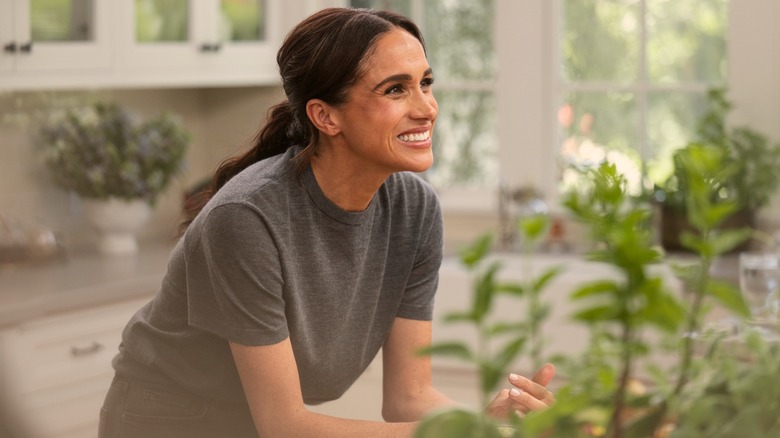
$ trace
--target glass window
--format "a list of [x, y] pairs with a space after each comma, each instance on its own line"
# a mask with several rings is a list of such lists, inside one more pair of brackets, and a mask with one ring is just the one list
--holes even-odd
[[174, 42], [186, 42], [189, 38], [189, 17], [190, 13], [188, 0], [135, 0], [135, 11], [136, 41], [143, 43]]
[[220, 41], [258, 41], [263, 40], [265, 36], [264, 19], [264, 9], [262, 0], [221, 0], [220, 5], [220, 12], [221, 16], [220, 25]]
[[559, 89], [558, 118], [562, 180], [564, 187], [576, 184], [567, 168], [571, 164], [589, 165], [595, 156], [610, 157], [631, 182], [635, 191], [664, 180], [671, 170], [671, 156], [674, 150], [696, 139], [695, 130], [698, 119], [705, 109], [707, 89], [725, 85], [727, 0], [562, 0], [562, 22], [560, 40], [561, 81]]
[[493, 26], [495, 18], [494, 0], [461, 0], [439, 1], [409, 0], [352, 0], [350, 6], [355, 7], [389, 9], [410, 16], [421, 29], [426, 42], [428, 57], [434, 72], [435, 79], [434, 92], [440, 108], [433, 139], [435, 160], [426, 176], [437, 187], [453, 187], [496, 186], [498, 179], [497, 141], [494, 84], [497, 66], [493, 37]]
[[93, 40], [94, 17], [93, 0], [30, 0], [30, 9], [31, 40], [37, 42], [64, 42], [89, 41]]

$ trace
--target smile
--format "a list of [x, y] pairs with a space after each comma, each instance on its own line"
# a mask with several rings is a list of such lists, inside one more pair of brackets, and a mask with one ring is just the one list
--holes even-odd
[[398, 136], [398, 139], [405, 142], [416, 142], [428, 140], [430, 137], [430, 131], [425, 131], [425, 132], [413, 134], [403, 134]]

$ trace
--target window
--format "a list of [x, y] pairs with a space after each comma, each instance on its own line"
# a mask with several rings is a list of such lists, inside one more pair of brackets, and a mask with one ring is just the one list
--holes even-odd
[[[516, 187], [530, 185], [540, 188], [551, 208], [557, 205], [562, 175], [562, 150], [571, 136], [580, 141], [580, 124], [594, 145], [616, 151], [628, 166], [637, 164], [640, 157], [647, 166], [646, 182], [663, 176], [665, 158], [691, 138], [709, 86], [726, 85], [735, 107], [730, 116], [731, 122], [750, 125], [780, 140], [780, 105], [780, 32], [775, 24], [780, 20], [780, 2], [706, 0], [500, 0], [475, 2], [468, 0], [352, 0], [355, 6], [387, 7], [410, 15], [425, 31], [437, 80], [435, 91], [442, 108], [436, 134], [438, 147], [449, 151], [437, 151], [437, 166], [449, 166], [447, 154], [478, 160], [481, 177], [459, 181], [460, 172], [439, 168], [431, 178], [439, 188], [445, 213], [453, 208], [496, 213], [498, 183]], [[481, 31], [484, 44], [471, 46], [451, 35], [439, 39], [430, 33], [434, 28], [459, 29], [443, 22], [448, 19], [470, 22], [464, 15], [447, 18], [448, 11], [456, 11], [460, 4], [478, 4], [484, 14], [473, 14], [482, 21], [492, 14], [492, 27], [488, 22], [466, 27], [471, 32]], [[463, 103], [463, 116], [456, 118], [455, 98], [481, 94], [487, 98], [485, 127], [472, 134], [459, 134], [457, 130], [469, 130], [468, 103]], [[462, 61], [485, 67], [473, 70], [479, 75], [450, 75], [446, 61], [440, 64], [436, 52], [447, 49], [453, 57], [462, 49]], [[486, 140], [477, 153], [461, 152], [469, 135]], [[463, 143], [443, 139], [446, 135], [462, 136]], [[459, 41], [448, 49], [436, 45]], [[466, 33], [466, 42], [477, 37]]]
[[434, 138], [434, 164], [427, 174], [427, 178], [438, 187], [494, 187], [498, 180], [496, 118], [496, 106], [494, 88], [494, 79], [497, 71], [493, 33], [493, 25], [495, 18], [495, 0], [443, 0], [439, 1], [411, 0], [351, 0], [350, 6], [393, 10], [413, 18], [424, 34], [429, 59], [436, 79], [435, 94], [440, 107]]
[[576, 172], [566, 169], [569, 164], [586, 165], [607, 158], [625, 175], [635, 193], [665, 180], [671, 173], [671, 156], [674, 150], [697, 138], [695, 126], [707, 107], [707, 89], [726, 85], [727, 0], [562, 0], [557, 14], [561, 20], [558, 50], [560, 62], [557, 115], [563, 188], [575, 186], [577, 182]]

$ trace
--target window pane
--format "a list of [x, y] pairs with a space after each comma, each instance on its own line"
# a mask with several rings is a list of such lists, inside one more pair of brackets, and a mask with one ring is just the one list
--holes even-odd
[[558, 113], [559, 128], [561, 133], [561, 159], [563, 188], [567, 189], [577, 185], [578, 177], [576, 172], [569, 169], [573, 166], [586, 167], [595, 165], [603, 160], [607, 160], [615, 164], [620, 172], [626, 176], [632, 191], [638, 191], [641, 186], [642, 173], [639, 134], [639, 119], [635, 95], [630, 93], [610, 92], [572, 92], [567, 95], [565, 103], [560, 106]]
[[435, 185], [444, 186], [471, 186], [497, 183], [497, 145], [495, 127], [495, 100], [492, 92], [454, 91], [435, 91], [440, 110], [434, 132], [434, 164], [428, 173], [429, 180]]
[[32, 0], [30, 3], [31, 37], [33, 41], [39, 42], [91, 41], [93, 39], [94, 13], [92, 0]]
[[638, 79], [638, 70], [640, 35], [639, 29], [637, 2], [632, 2], [613, 0], [564, 0], [563, 34], [561, 43], [562, 73], [565, 81], [614, 81], [629, 82]]
[[435, 75], [439, 79], [490, 79], [495, 76], [496, 64], [493, 36], [494, 10], [494, 0], [461, 0], [457, 1], [425, 1], [425, 36], [429, 56]]
[[393, 11], [404, 15], [411, 18], [411, 0], [350, 0], [350, 6], [354, 8], [363, 8], [387, 10]]
[[707, 96], [700, 93], [657, 92], [649, 95], [648, 128], [648, 140], [649, 148], [652, 154], [648, 159], [647, 171], [650, 182], [661, 184], [672, 172], [672, 155], [675, 150], [698, 138], [697, 125], [700, 119], [709, 108]]
[[264, 39], [264, 31], [263, 0], [221, 0], [220, 11], [221, 11], [220, 30], [221, 41], [259, 41]]
[[183, 42], [188, 40], [189, 7], [188, 0], [135, 0], [136, 30], [136, 41], [141, 42]]
[[662, 83], [672, 83], [698, 81], [722, 83], [726, 73], [726, 42], [727, 0], [647, 0], [647, 36], [648, 77], [651, 82]]

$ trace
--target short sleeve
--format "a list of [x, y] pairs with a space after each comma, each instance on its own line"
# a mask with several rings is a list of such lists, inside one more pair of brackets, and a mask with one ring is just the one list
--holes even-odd
[[441, 210], [435, 194], [429, 193], [426, 202], [424, 226], [421, 235], [421, 240], [417, 253], [397, 315], [403, 318], [428, 321], [432, 320], [434, 300], [438, 285], [439, 273], [442, 261], [443, 243], [443, 228]]
[[279, 342], [289, 335], [284, 311], [283, 282], [278, 252], [268, 226], [257, 209], [247, 204], [233, 203], [218, 206], [203, 212], [207, 215], [191, 225], [198, 227], [185, 235], [187, 294], [189, 324], [226, 339], [246, 345], [267, 345]]

